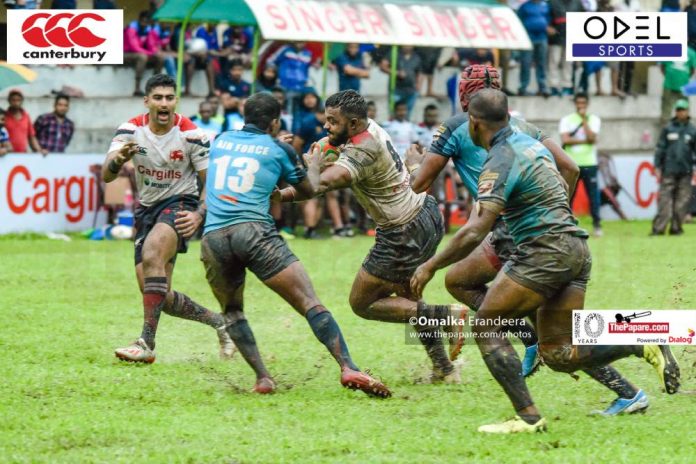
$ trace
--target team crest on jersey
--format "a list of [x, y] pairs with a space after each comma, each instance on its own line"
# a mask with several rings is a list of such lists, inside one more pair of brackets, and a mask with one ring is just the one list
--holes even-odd
[[170, 152], [170, 160], [173, 161], [183, 161], [184, 159], [184, 154], [182, 150], [174, 150]]
[[492, 190], [494, 185], [494, 181], [490, 180], [483, 180], [485, 181], [480, 181], [478, 189], [478, 192], [479, 196], [488, 193]]

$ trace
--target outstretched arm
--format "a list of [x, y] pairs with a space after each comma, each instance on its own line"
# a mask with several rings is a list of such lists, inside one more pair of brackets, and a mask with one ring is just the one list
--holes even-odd
[[495, 223], [498, 213], [480, 206], [478, 202], [475, 209], [471, 214], [465, 226], [460, 229], [450, 241], [445, 249], [427, 261], [417, 268], [411, 280], [411, 289], [415, 297], [420, 299], [426, 285], [432, 278], [437, 270], [444, 268], [467, 257], [484, 239]]

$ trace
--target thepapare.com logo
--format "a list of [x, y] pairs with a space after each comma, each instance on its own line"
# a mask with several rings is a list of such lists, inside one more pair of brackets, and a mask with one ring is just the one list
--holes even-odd
[[7, 10], [7, 62], [16, 64], [123, 64], [123, 10]]
[[687, 61], [687, 13], [653, 13], [567, 13], [566, 56], [567, 61]]

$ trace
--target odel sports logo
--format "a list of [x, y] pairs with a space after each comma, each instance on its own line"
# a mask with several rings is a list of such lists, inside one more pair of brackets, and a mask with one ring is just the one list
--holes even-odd
[[7, 38], [8, 48], [8, 62], [16, 64], [123, 64], [123, 10], [8, 10]]

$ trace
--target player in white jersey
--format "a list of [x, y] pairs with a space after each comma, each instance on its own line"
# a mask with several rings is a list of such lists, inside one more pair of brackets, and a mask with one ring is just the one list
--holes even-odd
[[152, 363], [155, 359], [155, 336], [161, 312], [175, 316], [204, 323], [216, 329], [221, 346], [220, 353], [222, 357], [231, 357], [235, 347], [226, 330], [223, 316], [200, 306], [184, 294], [171, 290], [171, 280], [177, 253], [186, 252], [188, 240], [202, 224], [206, 213], [204, 191], [199, 197], [198, 178], [205, 185], [210, 145], [206, 135], [187, 118], [174, 112], [177, 103], [175, 81], [167, 75], [157, 74], [147, 81], [144, 102], [149, 112], [140, 115], [119, 126], [102, 167], [102, 177], [107, 183], [116, 179], [123, 164], [132, 159], [135, 169], [135, 174], [140, 203], [135, 212], [136, 235], [135, 240], [135, 269], [139, 287], [143, 296], [144, 322], [141, 337], [132, 344], [114, 351], [117, 357], [125, 361]]
[[[420, 318], [454, 321], [460, 321], [466, 310], [458, 305], [428, 305], [413, 298], [408, 282], [418, 265], [433, 256], [444, 233], [443, 219], [435, 200], [424, 193], [417, 194], [411, 190], [409, 176], [386, 131], [367, 117], [367, 103], [356, 91], [348, 90], [332, 95], [325, 103], [327, 119], [325, 126], [329, 134], [329, 142], [340, 149], [339, 159], [321, 172], [320, 150], [315, 147], [307, 157], [309, 178], [317, 194], [350, 187], [359, 203], [365, 208], [377, 225], [376, 241], [356, 277], [350, 295], [350, 304], [356, 314], [367, 319], [404, 324]], [[421, 340], [433, 363], [433, 381], [458, 382], [458, 372], [451, 362], [458, 354], [464, 338], [451, 336], [449, 357], [440, 338], [440, 326], [416, 325]], [[300, 201], [307, 198], [290, 186], [274, 196], [282, 201]], [[461, 326], [455, 323], [446, 325], [445, 330], [460, 332]]]

